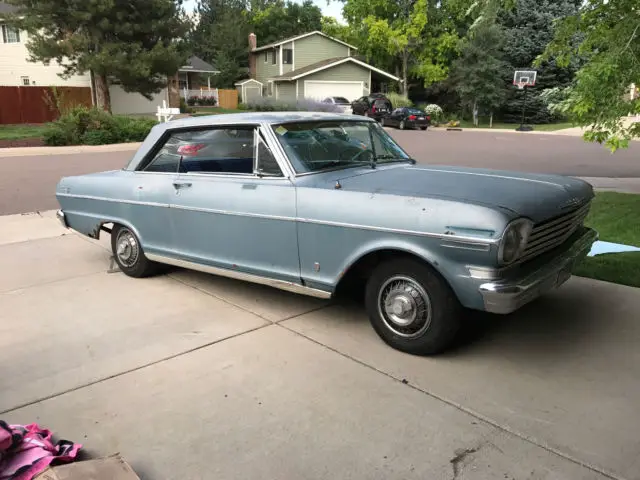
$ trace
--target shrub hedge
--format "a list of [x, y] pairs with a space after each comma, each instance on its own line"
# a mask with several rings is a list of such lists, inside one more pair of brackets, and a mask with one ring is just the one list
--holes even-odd
[[99, 109], [79, 106], [73, 109], [68, 113], [48, 125], [43, 134], [45, 144], [51, 146], [80, 145], [97, 145], [143, 141], [157, 121], [153, 119], [113, 115]]

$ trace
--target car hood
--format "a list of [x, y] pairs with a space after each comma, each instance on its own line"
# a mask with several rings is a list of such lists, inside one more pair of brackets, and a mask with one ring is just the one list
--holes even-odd
[[431, 197], [459, 201], [498, 208], [509, 211], [515, 216], [527, 217], [536, 223], [564, 213], [593, 198], [593, 190], [590, 184], [576, 178], [552, 175], [546, 175], [479, 169], [438, 166], [422, 167], [418, 166], [396, 167], [380, 167], [380, 168], [349, 175], [344, 172], [337, 179], [343, 189], [378, 194], [386, 194], [419, 197]]

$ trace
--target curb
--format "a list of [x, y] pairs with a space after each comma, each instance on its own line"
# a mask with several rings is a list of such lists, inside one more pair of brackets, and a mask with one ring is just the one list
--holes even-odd
[[124, 144], [118, 144], [91, 146], [82, 145], [78, 146], [48, 147], [27, 147], [5, 148], [0, 149], [0, 159], [4, 158], [26, 156], [48, 156], [74, 154], [95, 153], [130, 151], [135, 151], [140, 147], [141, 143], [126, 143]]

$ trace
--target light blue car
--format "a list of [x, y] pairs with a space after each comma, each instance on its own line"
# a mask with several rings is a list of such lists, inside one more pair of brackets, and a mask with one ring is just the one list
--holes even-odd
[[374, 120], [345, 114], [297, 113], [243, 113], [179, 120], [156, 125], [125, 169], [61, 179], [55, 192], [62, 209], [57, 214], [64, 225], [94, 239], [103, 231], [110, 233], [114, 258], [125, 275], [142, 278], [162, 271], [161, 265], [173, 265], [235, 278], [325, 299], [362, 286], [372, 326], [385, 342], [403, 352], [426, 355], [441, 352], [453, 343], [466, 308], [507, 314], [566, 281], [577, 261], [586, 256], [598, 234], [582, 225], [594, 194], [591, 185], [575, 178], [473, 169], [418, 165]]

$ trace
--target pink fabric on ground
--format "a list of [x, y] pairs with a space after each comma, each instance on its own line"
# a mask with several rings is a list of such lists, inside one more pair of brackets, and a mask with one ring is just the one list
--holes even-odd
[[52, 462], [70, 462], [74, 460], [82, 446], [65, 440], [61, 440], [54, 444], [52, 440], [52, 432], [35, 424], [23, 425], [9, 425], [0, 420], [0, 480], [30, 480], [35, 476], [46, 469]]

